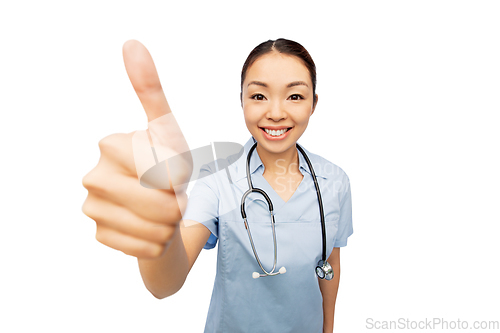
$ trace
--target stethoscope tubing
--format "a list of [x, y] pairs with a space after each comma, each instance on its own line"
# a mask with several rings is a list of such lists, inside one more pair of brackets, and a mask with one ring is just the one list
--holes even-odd
[[[273, 273], [276, 268], [277, 258], [277, 247], [275, 227], [275, 221], [273, 211], [273, 207], [272, 202], [266, 192], [258, 188], [254, 188], [250, 177], [247, 177], [249, 188], [242, 196], [241, 205], [241, 214], [243, 218], [244, 222], [250, 241], [253, 252], [258, 263], [265, 275], [276, 275], [280, 273]], [[268, 204], [272, 223], [272, 227], [274, 248], [274, 256], [273, 267], [269, 273], [264, 268], [257, 253], [251, 234], [249, 225], [247, 219], [245, 208], [245, 202], [246, 198], [249, 194], [254, 193], [259, 193], [264, 196]], [[251, 148], [248, 154], [247, 158], [246, 171], [248, 176], [250, 173], [249, 166], [251, 157], [253, 150], [256, 148], [257, 144], [256, 142]]]
[[[276, 275], [280, 273], [273, 273], [276, 268], [277, 258], [277, 246], [275, 228], [275, 220], [274, 218], [272, 201], [265, 191], [261, 189], [253, 187], [250, 175], [250, 161], [253, 152], [257, 146], [257, 142], [251, 147], [247, 156], [246, 170], [249, 189], [243, 194], [240, 207], [241, 209], [241, 214], [249, 237], [253, 252], [256, 258], [258, 263], [265, 275]], [[256, 251], [250, 230], [245, 209], [245, 200], [250, 193], [259, 193], [264, 196], [268, 204], [271, 217], [272, 225], [274, 248], [274, 259], [272, 271], [267, 272], [264, 268]], [[297, 142], [296, 147], [304, 157], [311, 173], [315, 187], [319, 205], [322, 234], [322, 261], [326, 263], [326, 229], [324, 217], [324, 212], [321, 195], [314, 169], [307, 155], [303, 149]]]
[[307, 163], [311, 173], [315, 187], [318, 199], [319, 204], [320, 214], [322, 233], [322, 260], [326, 262], [326, 229], [324, 217], [324, 211], [322, 201], [322, 199], [319, 187], [315, 173], [311, 163], [308, 157], [304, 151], [303, 148], [296, 144], [297, 149], [301, 152]]

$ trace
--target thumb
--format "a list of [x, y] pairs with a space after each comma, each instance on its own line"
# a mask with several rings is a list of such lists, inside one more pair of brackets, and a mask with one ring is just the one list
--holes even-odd
[[148, 122], [171, 112], [171, 110], [164, 94], [156, 68], [153, 60], [149, 52], [143, 44], [136, 40], [129, 40], [123, 44], [123, 57], [126, 70], [131, 83], [144, 108], [148, 118]]
[[[132, 139], [135, 164], [138, 178], [150, 188], [165, 189], [172, 189], [172, 184], [184, 184], [186, 179], [190, 177], [192, 169], [192, 161], [188, 146], [183, 134], [172, 113], [164, 94], [154, 62], [148, 50], [139, 42], [135, 40], [128, 40], [123, 47], [123, 56], [126, 69], [131, 83], [145, 110], [148, 120], [148, 131], [136, 131]], [[168, 159], [179, 154], [184, 158], [174, 160], [178, 163], [167, 163]], [[186, 186], [179, 186], [180, 190], [184, 190]]]

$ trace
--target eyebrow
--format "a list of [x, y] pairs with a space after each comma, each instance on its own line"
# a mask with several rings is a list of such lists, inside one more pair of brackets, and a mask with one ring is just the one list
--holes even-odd
[[[307, 87], [309, 86], [303, 81], [294, 81], [290, 83], [285, 87], [289, 88], [300, 85], [303, 85]], [[265, 83], [260, 81], [251, 81], [247, 86], [247, 87], [251, 85], [252, 84], [265, 87], [267, 88], [269, 86]]]
[[251, 85], [252, 84], [265, 87], [269, 87], [268, 86], [266, 83], [258, 81], [251, 81], [247, 86], [247, 87]]
[[303, 81], [295, 81], [290, 83], [287, 86], [287, 88], [289, 88], [300, 85], [303, 85], [307, 87], [309, 86]]

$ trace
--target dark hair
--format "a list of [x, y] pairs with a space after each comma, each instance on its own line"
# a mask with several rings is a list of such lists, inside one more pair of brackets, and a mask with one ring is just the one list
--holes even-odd
[[306, 49], [300, 44], [294, 41], [281, 38], [274, 40], [269, 40], [260, 44], [251, 51], [243, 66], [241, 76], [241, 91], [243, 88], [243, 83], [245, 79], [248, 68], [260, 57], [270, 52], [274, 51], [296, 57], [302, 60], [309, 72], [311, 78], [313, 91], [313, 105], [316, 105], [316, 67], [312, 58]]

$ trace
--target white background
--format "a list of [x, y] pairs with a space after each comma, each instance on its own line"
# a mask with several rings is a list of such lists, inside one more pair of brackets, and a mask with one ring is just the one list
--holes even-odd
[[240, 69], [249, 52], [262, 41], [284, 37], [300, 42], [308, 49], [317, 65], [319, 104], [300, 143], [345, 169], [352, 183], [354, 233], [341, 251], [342, 273], [336, 311], [336, 332], [367, 332], [366, 320], [422, 320], [435, 317], [450, 321], [500, 320], [499, 225], [499, 162], [500, 8], [499, 1], [420, 1], [348, 1], [340, 2], [268, 1], [223, 2], [121, 1], [4, 1], [0, 6], [0, 58], [1, 162], [0, 301], [0, 332], [201, 332], [204, 326], [215, 274], [216, 250], [202, 252], [183, 289], [169, 299], [157, 300], [145, 290], [135, 258], [103, 246], [95, 240], [95, 223], [80, 211], [87, 192], [81, 184], [82, 177], [96, 165], [99, 157], [98, 140], [112, 133], [145, 129], [148, 121], [127, 78], [120, 49], [127, 39], [139, 39], [152, 53], [170, 104], [191, 148], [202, 147], [213, 141], [246, 142], [249, 136], [239, 103]]

